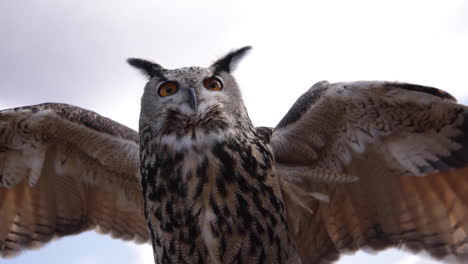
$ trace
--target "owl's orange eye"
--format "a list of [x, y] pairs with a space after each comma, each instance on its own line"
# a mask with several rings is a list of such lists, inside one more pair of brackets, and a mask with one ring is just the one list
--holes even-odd
[[217, 78], [215, 77], [211, 77], [204, 80], [203, 83], [206, 89], [214, 91], [219, 91], [223, 89], [223, 85], [221, 81]]
[[178, 87], [177, 83], [169, 81], [167, 82], [166, 82], [161, 85], [160, 86], [158, 92], [161, 97], [164, 97], [169, 96], [174, 94], [178, 91]]

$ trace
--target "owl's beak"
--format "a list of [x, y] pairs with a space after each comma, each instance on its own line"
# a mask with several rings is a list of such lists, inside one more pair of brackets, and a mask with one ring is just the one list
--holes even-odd
[[198, 103], [195, 91], [193, 88], [189, 88], [188, 90], [189, 102], [190, 107], [195, 111], [196, 111], [198, 104]]

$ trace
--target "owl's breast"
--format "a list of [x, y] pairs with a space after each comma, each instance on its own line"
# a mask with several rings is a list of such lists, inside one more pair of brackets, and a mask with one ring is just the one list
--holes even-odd
[[[203, 147], [197, 142], [185, 143], [173, 141], [172, 147], [167, 137], [162, 145], [158, 146], [157, 157], [153, 159], [153, 169], [142, 169], [142, 184], [145, 194], [145, 212], [153, 237], [153, 245], [157, 257], [164, 262], [165, 258], [174, 262], [210, 262], [228, 263], [239, 257], [245, 262], [264, 261], [269, 263], [284, 262], [292, 256], [295, 250], [289, 238], [282, 199], [273, 165], [273, 157], [269, 147], [257, 137], [244, 138], [238, 137], [227, 140], [220, 139], [211, 141], [205, 139]], [[184, 151], [179, 150], [184, 143]], [[142, 159], [142, 164], [148, 164]]]

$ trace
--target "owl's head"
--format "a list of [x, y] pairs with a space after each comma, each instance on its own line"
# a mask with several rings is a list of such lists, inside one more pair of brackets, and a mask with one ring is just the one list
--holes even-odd
[[149, 79], [142, 97], [140, 119], [140, 131], [150, 128], [152, 132], [161, 137], [168, 136], [174, 136], [178, 138], [196, 138], [202, 135], [213, 134], [220, 134], [236, 127], [251, 124], [242, 100], [240, 90], [232, 74], [238, 63], [249, 51], [251, 47], [245, 47], [229, 53], [215, 62], [209, 68], [197, 67], [188, 67], [171, 70], [152, 62], [140, 59], [128, 59], [128, 63], [142, 71]]

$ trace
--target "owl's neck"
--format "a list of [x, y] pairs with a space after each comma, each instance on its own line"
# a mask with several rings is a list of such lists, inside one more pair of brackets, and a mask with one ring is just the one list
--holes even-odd
[[[242, 133], [231, 134], [227, 132], [223, 137], [199, 139], [191, 142], [185, 142], [170, 138], [161, 138], [152, 145], [141, 145], [142, 185], [145, 197], [145, 213], [153, 238], [153, 246], [157, 262], [186, 262], [222, 263], [239, 258], [244, 262], [286, 263], [297, 257], [294, 246], [290, 239], [285, 218], [285, 211], [273, 163], [273, 156], [270, 148], [253, 129]], [[142, 133], [142, 143], [146, 141]]]

